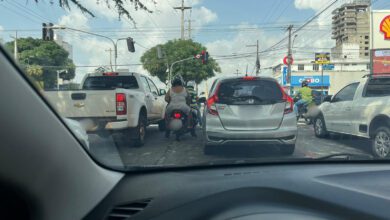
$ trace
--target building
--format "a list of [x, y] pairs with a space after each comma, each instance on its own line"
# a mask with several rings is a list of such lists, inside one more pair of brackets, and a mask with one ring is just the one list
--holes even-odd
[[354, 50], [358, 51], [359, 58], [368, 59], [370, 55], [370, 42], [369, 38], [370, 36], [370, 8], [371, 0], [353, 0], [348, 3], [344, 4], [340, 7], [336, 9], [332, 12], [332, 39], [336, 39], [336, 46], [332, 50], [332, 57], [335, 58], [354, 59], [357, 53], [353, 53], [353, 49]]
[[[308, 79], [311, 83], [309, 85], [312, 89], [321, 90], [323, 89], [326, 94], [334, 94], [350, 82], [359, 79], [370, 72], [370, 63], [368, 59], [357, 59], [351, 60], [338, 59], [332, 60], [332, 64], [324, 65], [314, 64], [312, 60], [300, 60], [294, 61], [294, 63], [291, 67], [291, 86], [293, 91], [297, 91], [301, 86], [301, 82]], [[272, 68], [273, 77], [277, 79], [282, 86], [289, 87], [286, 82], [287, 74], [287, 67], [283, 64], [278, 64]], [[322, 77], [322, 68], [324, 69]]]
[[65, 41], [64, 41], [62, 36], [57, 34], [55, 34], [54, 37], [54, 41], [69, 53], [69, 56], [68, 57], [73, 60], [73, 49], [72, 45]]

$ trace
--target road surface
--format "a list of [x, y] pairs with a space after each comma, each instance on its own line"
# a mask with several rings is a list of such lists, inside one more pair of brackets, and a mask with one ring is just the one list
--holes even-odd
[[89, 135], [90, 147], [91, 153], [103, 163], [112, 166], [120, 167], [124, 165], [129, 166], [159, 166], [163, 165], [170, 166], [184, 166], [215, 161], [215, 162], [233, 159], [239, 161], [246, 159], [258, 159], [263, 158], [268, 159], [284, 157], [282, 158], [290, 157], [295, 158], [308, 157], [312, 158], [324, 156], [331, 154], [344, 153], [353, 153], [370, 155], [369, 141], [367, 140], [337, 135], [332, 135], [331, 138], [323, 139], [315, 138], [313, 128], [314, 127], [298, 123], [298, 137], [295, 152], [290, 156], [285, 156], [281, 155], [278, 148], [274, 146], [233, 146], [213, 148], [211, 152], [205, 153], [202, 141], [202, 135], [200, 130], [197, 131], [198, 137], [194, 138], [188, 135], [183, 136], [181, 141], [177, 142], [173, 136], [169, 139], [164, 138], [164, 133], [158, 131], [156, 126], [148, 126], [145, 146], [139, 147], [134, 147], [129, 143], [119, 143], [115, 144], [111, 136], [101, 137], [97, 135]]

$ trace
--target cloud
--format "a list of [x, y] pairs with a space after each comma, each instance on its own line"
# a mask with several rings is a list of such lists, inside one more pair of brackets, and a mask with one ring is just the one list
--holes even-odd
[[297, 9], [301, 9], [302, 10], [307, 9], [311, 9], [317, 11], [322, 7], [323, 7], [323, 4], [320, 3], [324, 1], [316, 0], [295, 0], [294, 4]]
[[[59, 19], [58, 23], [65, 26], [95, 32], [97, 21], [104, 23], [105, 29], [99, 28], [105, 32], [96, 32], [116, 39], [132, 36], [136, 43], [136, 53], [128, 53], [125, 41], [118, 41], [118, 64], [135, 64], [140, 63], [140, 58], [147, 48], [151, 48], [157, 44], [163, 43], [169, 40], [180, 37], [180, 12], [173, 9], [172, 6], [176, 6], [181, 4], [181, 0], [170, 0], [169, 4], [164, 0], [158, 0], [156, 5], [151, 1], [146, 1], [147, 6], [155, 12], [151, 14], [141, 10], [135, 10], [133, 5], [129, 4], [126, 7], [136, 22], [138, 29], [134, 29], [133, 23], [124, 17], [119, 22], [117, 12], [113, 9], [107, 9], [106, 5], [102, 0], [98, 6], [95, 0], [84, 0], [83, 4], [94, 12], [97, 18], [91, 18], [77, 9], [73, 9]], [[74, 62], [79, 65], [100, 65], [109, 64], [109, 53], [104, 50], [113, 49], [112, 43], [105, 39], [71, 31], [62, 31], [58, 32], [63, 36], [65, 41], [69, 42], [73, 46]], [[218, 19], [217, 14], [209, 9], [199, 5], [201, 0], [193, 0], [192, 17], [197, 19], [195, 26], [200, 27]], [[85, 73], [94, 69], [95, 68], [78, 68], [76, 71], [76, 80], [79, 81]], [[140, 66], [130, 66], [128, 67], [120, 67], [147, 74], [147, 72]], [[190, 12], [186, 11], [186, 18]]]

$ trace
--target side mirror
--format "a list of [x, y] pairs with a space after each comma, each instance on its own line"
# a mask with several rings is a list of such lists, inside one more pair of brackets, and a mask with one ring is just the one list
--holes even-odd
[[332, 100], [332, 96], [331, 95], [327, 95], [323, 100], [323, 102], [331, 102]]
[[204, 97], [200, 97], [198, 100], [199, 103], [205, 103], [206, 102], [206, 98]]
[[162, 96], [166, 94], [166, 90], [164, 89], [160, 89], [160, 96]]

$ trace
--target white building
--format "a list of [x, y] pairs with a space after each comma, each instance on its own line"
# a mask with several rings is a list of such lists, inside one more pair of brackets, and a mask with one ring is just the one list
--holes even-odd
[[287, 67], [283, 64], [279, 64], [273, 67], [273, 77], [277, 79], [281, 85], [287, 88], [292, 87], [293, 91], [300, 89], [302, 80], [309, 80], [312, 82], [308, 85], [317, 91], [322, 89], [329, 94], [334, 94], [350, 82], [359, 79], [370, 72], [370, 62], [366, 59], [361, 59], [347, 60], [341, 59], [339, 60], [333, 60], [331, 64], [325, 65], [323, 66], [324, 70], [322, 76], [322, 66], [314, 63], [312, 60], [299, 60], [295, 61], [291, 68], [291, 85], [287, 84]]
[[65, 41], [64, 41], [62, 36], [57, 34], [55, 34], [54, 37], [54, 41], [63, 48], [69, 53], [69, 56], [68, 57], [73, 60], [73, 49], [72, 45]]

